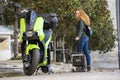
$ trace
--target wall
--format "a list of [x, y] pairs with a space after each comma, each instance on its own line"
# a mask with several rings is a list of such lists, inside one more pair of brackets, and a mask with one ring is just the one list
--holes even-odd
[[10, 35], [0, 35], [0, 61], [5, 60], [7, 60], [11, 58], [11, 46], [10, 39]]

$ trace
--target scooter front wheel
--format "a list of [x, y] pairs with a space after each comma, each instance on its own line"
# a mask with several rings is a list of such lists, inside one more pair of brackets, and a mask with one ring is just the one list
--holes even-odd
[[[29, 58], [27, 62], [23, 63], [24, 73], [27, 75], [32, 75], [36, 70], [39, 63], [40, 58], [40, 54], [39, 49], [35, 49], [31, 50], [29, 55], [31, 55], [27, 58]], [[29, 66], [25, 66], [27, 65], [24, 63], [29, 63]]]

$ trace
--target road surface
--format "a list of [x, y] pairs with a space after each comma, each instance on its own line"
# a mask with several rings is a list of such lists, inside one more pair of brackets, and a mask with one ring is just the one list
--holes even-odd
[[0, 80], [120, 80], [120, 70], [115, 70], [117, 71], [107, 71], [99, 72], [95, 71], [87, 72], [78, 72], [74, 73], [76, 72], [72, 73], [72, 72], [67, 73], [63, 73], [49, 74], [36, 75], [28, 76], [24, 76], [14, 77], [4, 78], [0, 78]]

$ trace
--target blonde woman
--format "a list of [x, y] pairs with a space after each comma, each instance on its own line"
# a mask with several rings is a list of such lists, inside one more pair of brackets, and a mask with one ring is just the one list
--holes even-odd
[[82, 53], [80, 52], [84, 51], [86, 57], [87, 63], [87, 70], [90, 71], [91, 69], [91, 60], [88, 47], [89, 38], [85, 32], [86, 27], [84, 26], [89, 26], [90, 24], [90, 20], [88, 16], [83, 9], [79, 8], [78, 7], [75, 11], [75, 17], [77, 20], [78, 21], [76, 27], [76, 32], [77, 34], [75, 39], [78, 43], [77, 44], [77, 52]]

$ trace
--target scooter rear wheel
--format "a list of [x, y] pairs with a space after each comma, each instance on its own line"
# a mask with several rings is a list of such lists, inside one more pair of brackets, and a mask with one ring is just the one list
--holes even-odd
[[42, 72], [47, 73], [49, 70], [47, 66], [41, 66], [41, 68]]

